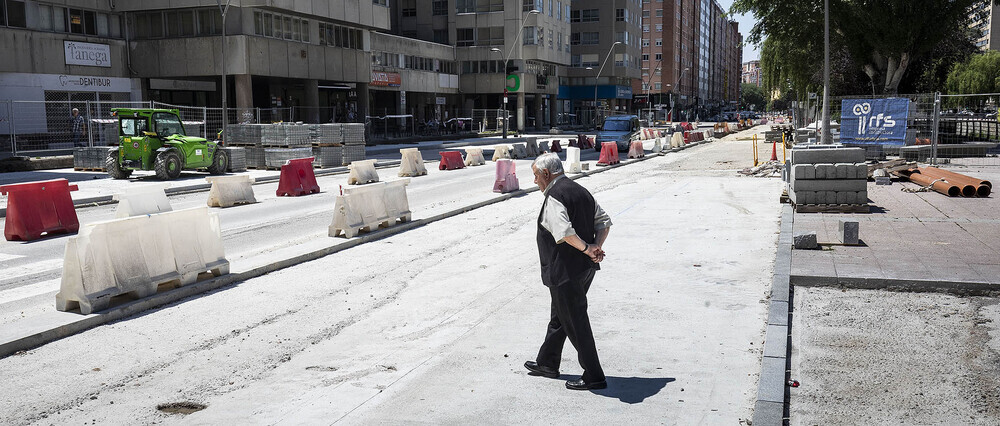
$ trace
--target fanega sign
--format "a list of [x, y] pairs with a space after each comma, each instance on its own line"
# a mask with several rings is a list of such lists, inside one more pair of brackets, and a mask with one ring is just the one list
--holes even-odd
[[67, 65], [77, 65], [103, 67], [111, 67], [111, 54], [109, 45], [71, 41], [64, 41], [65, 61]]
[[905, 98], [890, 98], [886, 99], [846, 99], [842, 101], [841, 122], [841, 143], [892, 145], [903, 145], [905, 141], [909, 106], [909, 100]]

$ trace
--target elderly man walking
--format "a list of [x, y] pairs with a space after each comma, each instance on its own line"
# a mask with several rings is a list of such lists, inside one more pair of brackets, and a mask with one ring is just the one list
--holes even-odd
[[573, 180], [565, 177], [560, 159], [556, 154], [548, 153], [538, 157], [532, 165], [534, 180], [545, 196], [538, 223], [536, 240], [540, 258], [542, 283], [549, 288], [551, 299], [551, 313], [546, 335], [535, 360], [526, 362], [525, 367], [534, 375], [558, 379], [563, 346], [567, 337], [576, 350], [579, 361], [584, 371], [580, 379], [566, 382], [566, 388], [574, 390], [602, 389], [607, 387], [606, 378], [600, 363], [587, 311], [587, 293], [604, 256], [602, 246], [610, 231], [611, 221], [587, 190]]

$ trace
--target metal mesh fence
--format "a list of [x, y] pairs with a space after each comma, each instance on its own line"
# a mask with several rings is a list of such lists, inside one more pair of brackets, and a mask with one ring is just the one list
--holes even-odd
[[508, 122], [508, 131], [516, 129], [516, 124], [510, 122], [510, 112], [502, 109], [474, 109], [472, 112], [472, 119], [470, 124], [473, 126], [473, 131], [483, 134], [489, 134], [493, 133], [500, 134], [503, 132], [503, 121], [505, 118]]
[[[832, 141], [865, 148], [869, 159], [882, 160], [891, 157], [933, 164], [945, 162], [967, 165], [1000, 166], [1000, 148], [1000, 124], [997, 120], [997, 104], [1000, 94], [949, 95], [931, 94], [915, 94], [911, 95], [877, 96], [866, 95], [835, 97], [830, 98], [831, 131]], [[865, 121], [852, 116], [843, 117], [844, 100], [883, 99], [901, 98], [909, 100], [905, 136], [901, 140], [882, 143], [841, 140], [840, 136], [844, 125], [865, 127], [879, 124], [884, 118], [869, 116]], [[822, 99], [798, 103], [793, 109], [796, 144], [821, 141]]]

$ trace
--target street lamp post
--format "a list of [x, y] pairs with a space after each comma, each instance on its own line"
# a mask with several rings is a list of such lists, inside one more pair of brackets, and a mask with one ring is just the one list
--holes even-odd
[[[226, 0], [225, 6], [222, 4], [222, 0], [217, 0], [222, 19], [221, 58], [221, 78], [222, 100], [222, 129], [224, 132], [228, 123], [227, 108], [227, 88], [226, 55], [226, 15], [231, 2], [231, 0]], [[207, 130], [207, 121], [205, 124]]]
[[597, 124], [598, 104], [598, 81], [603, 69], [607, 62], [611, 54], [616, 46], [623, 43], [619, 41], [616, 41], [611, 45], [607, 54], [603, 62], [601, 67], [595, 77], [594, 99], [595, 115], [595, 129]]
[[822, 116], [823, 121], [822, 125], [823, 127], [821, 135], [821, 144], [830, 144], [831, 133], [829, 128], [830, 124], [829, 97], [830, 73], [830, 57], [829, 34], [829, 0], [824, 0], [824, 86]]
[[[507, 95], [506, 90], [507, 72], [509, 61], [514, 49], [517, 45], [526, 22], [529, 16], [539, 14], [540, 10], [534, 9], [527, 12], [522, 21], [516, 35], [514, 40], [504, 61], [503, 79], [504, 93], [502, 100], [504, 113], [503, 126], [503, 133], [502, 138], [507, 139], [509, 115], [507, 111]], [[491, 51], [502, 53], [499, 48], [491, 48]]]
[[[676, 90], [678, 94], [679, 99], [680, 87], [680, 82], [682, 78], [685, 71], [689, 71], [691, 67], [684, 67], [678, 75], [676, 83], [673, 87], [673, 90]], [[671, 100], [674, 102], [671, 102], [671, 113], [670, 111], [671, 118], [670, 123], [672, 124], [676, 112], [674, 106], [677, 102], [673, 100], [673, 95], [671, 95]]]
[[645, 83], [646, 98], [647, 106], [647, 120], [649, 121], [649, 125], [652, 126], [652, 114], [653, 116], [651, 97], [650, 98], [651, 81], [653, 74], [659, 67], [662, 62], [662, 59], [657, 62], [657, 64], [650, 70], [650, 74]]

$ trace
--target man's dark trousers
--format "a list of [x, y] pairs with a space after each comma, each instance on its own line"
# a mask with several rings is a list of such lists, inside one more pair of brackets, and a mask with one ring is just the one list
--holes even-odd
[[582, 379], [588, 383], [604, 381], [605, 376], [600, 364], [587, 310], [587, 294], [597, 270], [588, 268], [585, 272], [559, 286], [549, 287], [551, 298], [551, 317], [545, 338], [535, 361], [540, 365], [559, 369], [563, 347], [567, 337], [577, 350], [580, 364], [585, 370]]

